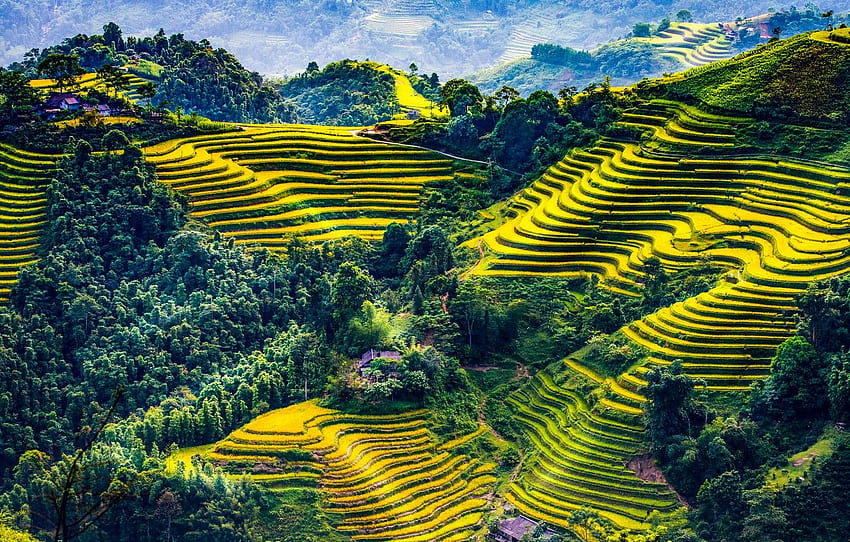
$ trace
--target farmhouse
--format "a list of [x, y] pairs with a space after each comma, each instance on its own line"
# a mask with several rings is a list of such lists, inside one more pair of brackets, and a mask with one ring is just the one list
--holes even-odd
[[[497, 542], [519, 542], [528, 533], [532, 532], [538, 525], [538, 523], [522, 515], [517, 516], [517, 517], [501, 520], [496, 528], [495, 532], [491, 533], [491, 539]], [[546, 539], [550, 538], [556, 534], [555, 532], [547, 529], [544, 535]]]
[[81, 108], [82, 104], [78, 95], [71, 93], [52, 93], [46, 101], [43, 106], [46, 109], [56, 109], [73, 111]]
[[357, 364], [358, 373], [362, 374], [362, 370], [369, 368], [375, 359], [382, 358], [396, 361], [401, 359], [401, 354], [397, 351], [379, 351], [372, 349], [370, 349], [363, 354]]

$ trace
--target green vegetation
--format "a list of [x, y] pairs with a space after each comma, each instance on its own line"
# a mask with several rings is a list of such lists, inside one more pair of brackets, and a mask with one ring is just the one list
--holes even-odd
[[391, 74], [379, 71], [373, 65], [347, 60], [327, 64], [321, 71], [314, 63], [299, 75], [283, 82], [280, 86], [280, 94], [295, 104], [293, 121], [311, 124], [325, 124], [345, 126], [364, 126], [392, 118], [399, 110], [399, 105], [395, 90], [395, 81]]
[[708, 106], [768, 119], [795, 117], [831, 122], [842, 122], [848, 106], [846, 93], [842, 91], [850, 64], [850, 49], [844, 44], [830, 38], [830, 32], [823, 31], [805, 34], [767, 44], [735, 59], [724, 61], [687, 72], [672, 82], [660, 82], [654, 87], [659, 91], [677, 99], [698, 100]]
[[[705, 24], [693, 23], [692, 16], [686, 13], [673, 22], [666, 18], [656, 24], [638, 23], [627, 38], [605, 43], [590, 51], [580, 51], [570, 47], [539, 41], [524, 54], [498, 66], [487, 68], [467, 77], [486, 92], [493, 92], [503, 86], [515, 87], [524, 96], [539, 89], [555, 92], [566, 86], [583, 88], [605, 76], [612, 77], [612, 84], [625, 86], [647, 77], [655, 77], [728, 58], [758, 46], [777, 36], [792, 36], [803, 32], [825, 28], [824, 18], [816, 6], [809, 4], [804, 11], [792, 8], [745, 19], [739, 18], [733, 21]], [[837, 27], [845, 18], [831, 17], [832, 24]], [[772, 31], [771, 37], [764, 35], [764, 29]]]
[[[223, 49], [213, 49], [207, 39], [197, 42], [185, 39], [182, 34], [167, 36], [161, 29], [155, 36], [142, 38], [130, 37], [124, 38], [120, 28], [113, 23], [106, 24], [102, 35], [78, 35], [64, 40], [61, 44], [35, 51], [11, 67], [30, 77], [40, 75], [55, 81], [60, 91], [75, 88], [80, 82], [76, 79], [86, 71], [103, 73], [116, 66], [125, 66], [133, 76], [125, 82], [134, 92], [147, 82], [155, 84], [156, 91], [151, 100], [152, 104], [166, 105], [181, 111], [194, 112], [214, 120], [246, 122], [278, 122], [292, 119], [292, 114], [282, 97], [256, 74], [245, 70], [235, 57]], [[131, 92], [128, 98], [144, 98]]]
[[[432, 79], [371, 63], [344, 62], [298, 77], [311, 102], [334, 102], [344, 83], [382, 88], [382, 98], [428, 118], [381, 123], [367, 130], [328, 126], [212, 124], [180, 109], [120, 128], [36, 119], [24, 105], [4, 106], [6, 144], [0, 147], [0, 237], [10, 253], [0, 258], [9, 299], [0, 312], [0, 473], [0, 531], [10, 538], [26, 531], [43, 540], [378, 541], [476, 540], [495, 530], [508, 507], [538, 522], [529, 538], [541, 541], [548, 525], [563, 539], [633, 542], [838, 540], [848, 529], [850, 345], [850, 170], [825, 160], [845, 152], [846, 131], [802, 110], [767, 119], [749, 110], [723, 110], [700, 101], [719, 80], [698, 78], [716, 69], [747, 88], [767, 76], [745, 70], [754, 55], [783, 54], [796, 38], [725, 63], [619, 91], [607, 79], [584, 90], [521, 94], [508, 86], [488, 95], [466, 80], [450, 79], [435, 96]], [[31, 106], [38, 90], [76, 84], [118, 100], [135, 92], [111, 55], [129, 46], [116, 25], [107, 25], [94, 44], [28, 57], [50, 79], [28, 83], [19, 72], [0, 72], [3, 96]], [[649, 51], [654, 40], [681, 40], [696, 59], [703, 38], [717, 39], [718, 30], [664, 20], [635, 46]], [[846, 28], [803, 36], [842, 58]], [[228, 54], [173, 41], [211, 70]], [[586, 54], [553, 46], [536, 49], [553, 62], [586, 62]], [[174, 66], [151, 54], [138, 72], [166, 81]], [[77, 64], [100, 64], [97, 74], [78, 76]], [[795, 59], [766, 59], [780, 70]]]

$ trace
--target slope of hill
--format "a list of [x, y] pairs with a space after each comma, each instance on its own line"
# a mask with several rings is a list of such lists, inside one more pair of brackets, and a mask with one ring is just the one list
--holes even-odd
[[367, 61], [345, 60], [331, 63], [320, 70], [313, 64], [304, 72], [295, 77], [282, 81], [278, 86], [279, 93], [294, 105], [294, 117], [300, 123], [351, 126], [363, 126], [396, 118], [406, 118], [412, 110], [418, 116], [437, 116], [442, 114], [441, 108], [414, 89], [411, 78], [432, 95], [437, 95], [439, 90], [436, 75], [431, 79], [427, 77], [421, 78], [413, 73], [407, 74], [390, 66]]
[[[603, 44], [590, 51], [592, 58], [586, 61], [562, 61], [547, 49], [558, 49], [557, 42], [536, 42], [524, 55], [468, 76], [469, 80], [488, 92], [493, 92], [505, 85], [515, 88], [525, 95], [537, 89], [545, 89], [554, 93], [563, 87], [574, 86], [580, 89], [609, 75], [616, 86], [627, 86], [643, 78], [660, 76], [728, 58], [768, 41], [771, 31], [776, 29], [784, 36], [824, 28], [824, 20], [820, 12], [795, 10], [775, 12], [723, 23], [700, 24], [688, 22], [671, 22], [667, 19], [654, 26], [654, 30], [643, 37], [632, 36]], [[835, 16], [835, 24], [844, 19]]]
[[[670, 512], [672, 504], [664, 488], [643, 487], [651, 496], [629, 495], [627, 488], [635, 484], [620, 472], [601, 473], [601, 467], [625, 464], [637, 449], [628, 445], [629, 435], [640, 435], [640, 420], [629, 422], [628, 414], [639, 414], [643, 397], [634, 391], [647, 384], [642, 375], [653, 366], [666, 366], [679, 359], [685, 372], [715, 390], [745, 390], [753, 381], [767, 377], [776, 346], [794, 333], [794, 300], [811, 282], [850, 271], [850, 200], [847, 193], [850, 170], [774, 157], [724, 157], [705, 155], [704, 149], [734, 148], [736, 131], [752, 119], [714, 115], [673, 102], [651, 102], [625, 114], [622, 124], [650, 131], [650, 138], [677, 143], [682, 154], [655, 154], [641, 143], [604, 140], [589, 150], [571, 153], [511, 201], [512, 220], [482, 238], [489, 254], [475, 274], [598, 276], [609, 289], [637, 294], [648, 279], [648, 260], [656, 257], [670, 273], [707, 260], [729, 268], [728, 276], [708, 292], [662, 309], [620, 331], [649, 354], [645, 362], [623, 374], [609, 375], [615, 379], [609, 385], [572, 359], [556, 372], [592, 380], [611, 396], [602, 417], [589, 426], [587, 407], [573, 397], [574, 408], [558, 407], [577, 385], [559, 388], [544, 375], [510, 399], [538, 449], [547, 451], [510, 490], [509, 496], [526, 514], [565, 526], [572, 521], [568, 510], [587, 504], [619, 525], [636, 527], [651, 509]], [[748, 65], [746, 57], [725, 63], [729, 69]], [[568, 421], [558, 424], [546, 422], [560, 410]], [[789, 45], [824, 37], [817, 34], [788, 41]]]
[[8, 301], [11, 288], [16, 281], [19, 269], [37, 260], [37, 250], [46, 222], [46, 199], [45, 192], [59, 156], [26, 152], [8, 145], [0, 144], [0, 301], [4, 302]]
[[[67, 0], [7, 1], [0, 8], [0, 18], [8, 23], [0, 35], [0, 63], [12, 62], [32, 48], [43, 48], [68, 36], [96, 33], [107, 21], [115, 21], [131, 35], [153, 34], [159, 28], [182, 33], [192, 39], [208, 38], [217, 47], [224, 47], [236, 54], [252, 70], [270, 74], [296, 73], [311, 59], [323, 64], [343, 58], [366, 58], [403, 67], [414, 61], [424, 70], [451, 77], [485, 68], [500, 59], [507, 60], [527, 55], [534, 43], [549, 42], [589, 49], [614, 37], [625, 35], [636, 22], [658, 20], [683, 8], [690, 10], [698, 20], [731, 20], [738, 16], [751, 16], [777, 6], [765, 0], [753, 2], [687, 2], [679, 0], [669, 3], [636, 2], [627, 7], [616, 1], [565, 4], [554, 0], [515, 1], [474, 0], [470, 1], [442, 0], [407, 2], [368, 0], [316, 2], [302, 0], [291, 2], [252, 1], [236, 5], [222, 1], [169, 3], [158, 0], [109, 2], [98, 0], [83, 5]], [[842, 10], [840, 1], [820, 8]]]
[[850, 99], [846, 92], [847, 82], [850, 78], [850, 34], [846, 28], [805, 34], [772, 43], [731, 60], [721, 62], [686, 72], [669, 81], [659, 81], [653, 88], [684, 99], [697, 100], [711, 107], [754, 115], [782, 118], [791, 115], [826, 121], [842, 121], [846, 116]]

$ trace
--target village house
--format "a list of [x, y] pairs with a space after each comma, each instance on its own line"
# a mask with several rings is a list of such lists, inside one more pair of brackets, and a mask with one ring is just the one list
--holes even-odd
[[358, 374], [363, 375], [363, 370], [369, 368], [374, 360], [380, 358], [397, 361], [401, 360], [401, 354], [397, 351], [379, 351], [372, 349], [370, 349], [363, 354], [357, 364]]
[[40, 105], [37, 109], [40, 114], [47, 117], [52, 117], [64, 111], [75, 111], [81, 109], [83, 105], [78, 95], [71, 93], [52, 93], [44, 103]]
[[[538, 523], [520, 514], [519, 516], [502, 520], [498, 524], [495, 531], [490, 536], [491, 540], [498, 542], [520, 542], [524, 535], [532, 532], [538, 525]], [[556, 534], [554, 531], [547, 529], [543, 537], [547, 540]]]

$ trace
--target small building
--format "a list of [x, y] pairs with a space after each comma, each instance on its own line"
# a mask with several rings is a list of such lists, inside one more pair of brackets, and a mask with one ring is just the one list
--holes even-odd
[[420, 118], [421, 117], [421, 113], [419, 110], [415, 109], [411, 109], [406, 112], [406, 116], [408, 120], [416, 120]]
[[358, 373], [362, 374], [363, 370], [370, 367], [372, 363], [375, 359], [382, 358], [397, 361], [401, 359], [401, 353], [397, 351], [379, 351], [372, 349], [370, 349], [363, 354], [357, 364]]
[[71, 93], [52, 93], [47, 100], [36, 108], [37, 113], [46, 118], [51, 119], [64, 112], [69, 111], [76, 111], [83, 108], [83, 104], [78, 95]]
[[97, 114], [101, 116], [108, 117], [112, 115], [112, 110], [110, 106], [106, 104], [98, 104], [93, 108]]
[[52, 93], [43, 105], [43, 109], [56, 109], [68, 111], [78, 110], [82, 107], [82, 103], [80, 99], [76, 94], [70, 93]]
[[[523, 515], [499, 521], [495, 531], [490, 535], [491, 539], [497, 542], [520, 542], [523, 537], [537, 528], [538, 523]], [[547, 529], [544, 535], [545, 540], [556, 535], [554, 531]]]

